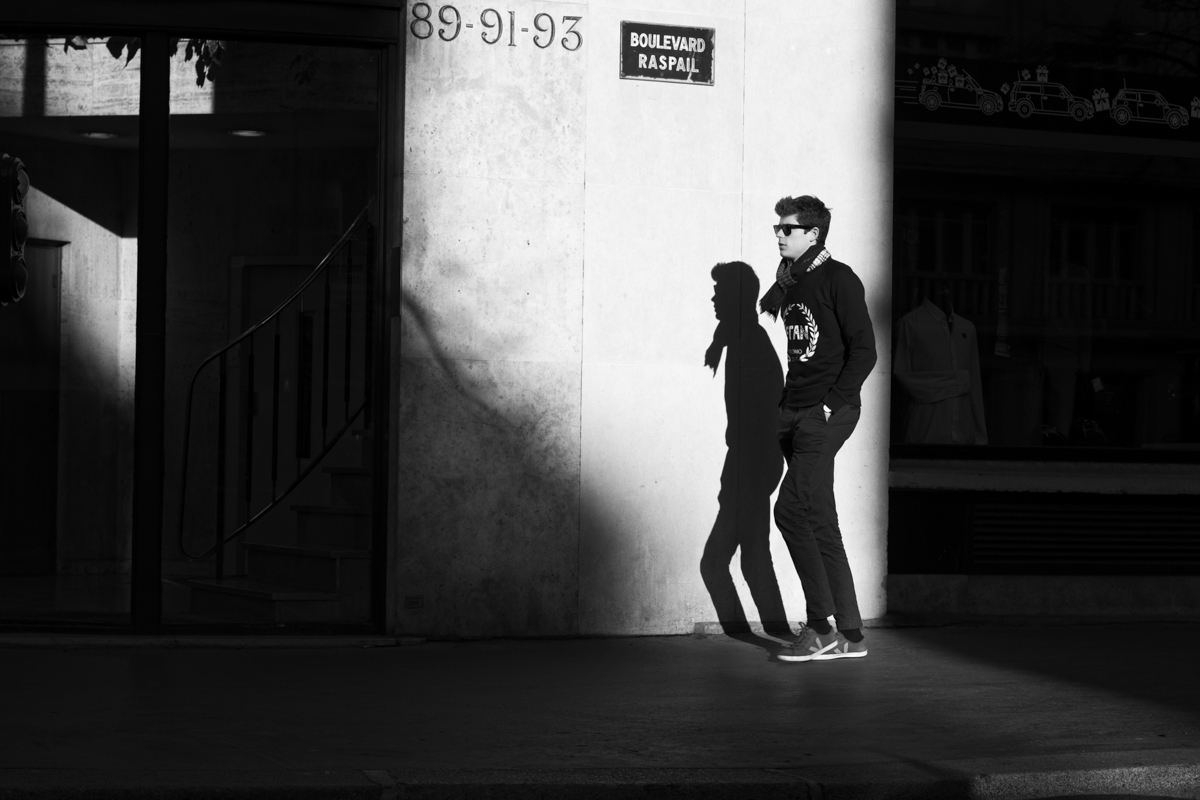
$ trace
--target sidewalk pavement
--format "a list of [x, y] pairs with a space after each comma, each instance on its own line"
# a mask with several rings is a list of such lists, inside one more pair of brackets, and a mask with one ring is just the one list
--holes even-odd
[[364, 636], [345, 640], [143, 639], [0, 635], [0, 800], [11, 798], [786, 798], [1030, 798], [1114, 796], [1200, 797], [1200, 624], [902, 628], [868, 629], [869, 657], [797, 664], [774, 660], [777, 641], [757, 635], [420, 643]]

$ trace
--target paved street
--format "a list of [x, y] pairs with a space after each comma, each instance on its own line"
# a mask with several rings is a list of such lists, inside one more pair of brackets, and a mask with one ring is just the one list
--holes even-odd
[[[451, 642], [388, 646], [229, 647], [254, 641], [222, 640], [209, 647], [162, 647], [131, 639], [114, 648], [81, 638], [7, 635], [0, 656], [6, 690], [0, 700], [0, 797], [49, 796], [66, 789], [130, 796], [242, 791], [256, 797], [301, 790], [312, 796], [492, 796], [497, 786], [525, 787], [512, 796], [588, 796], [658, 786], [686, 786], [698, 796], [862, 796], [863, 784], [876, 787], [875, 796], [1055, 796], [1082, 795], [1079, 787], [1176, 797], [1200, 797], [1200, 691], [1196, 686], [1200, 624], [1157, 624], [1142, 626], [884, 628], [867, 630], [871, 651], [866, 659], [792, 665], [772, 659], [775, 640], [745, 636]], [[1016, 776], [1016, 790], [999, 789], [1002, 775]]]

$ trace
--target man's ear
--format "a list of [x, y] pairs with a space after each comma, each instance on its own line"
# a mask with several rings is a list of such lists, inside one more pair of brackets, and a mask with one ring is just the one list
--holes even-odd
[[818, 227], [814, 227], [810, 229], [810, 233], [814, 235], [814, 244], [820, 240], [821, 229]]

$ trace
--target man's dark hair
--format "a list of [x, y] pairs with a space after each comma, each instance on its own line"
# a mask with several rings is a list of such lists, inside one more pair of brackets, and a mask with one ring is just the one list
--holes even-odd
[[806, 196], [794, 197], [788, 196], [781, 199], [775, 204], [775, 213], [781, 218], [795, 214], [798, 224], [805, 227], [817, 226], [819, 230], [817, 243], [823, 245], [827, 237], [831, 220], [830, 209], [820, 200], [814, 196]]

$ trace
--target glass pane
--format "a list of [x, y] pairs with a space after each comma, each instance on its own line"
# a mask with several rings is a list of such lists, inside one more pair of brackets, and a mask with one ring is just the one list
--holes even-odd
[[920, 272], [934, 272], [936, 268], [938, 238], [937, 233], [936, 217], [928, 211], [922, 213], [919, 209], [916, 213], [918, 218], [917, 248], [915, 268]]
[[962, 214], [949, 212], [943, 214], [943, 226], [941, 240], [943, 244], [943, 260], [944, 270], [949, 273], [961, 273], [967, 245], [964, 230]]
[[[1056, 203], [1041, 217], [1039, 198], [1020, 196], [986, 206], [969, 206], [969, 223], [958, 224], [968, 206], [959, 201], [900, 200], [897, 204], [897, 226], [907, 226], [914, 217], [944, 221], [931, 231], [939, 253], [971, 252], [971, 269], [960, 275], [943, 259], [926, 277], [913, 261], [897, 258], [893, 302], [897, 312], [893, 440], [896, 444], [938, 444], [1025, 447], [1132, 448], [1147, 450], [1200, 450], [1199, 335], [1196, 330], [1197, 284], [1195, 262], [1182, 256], [1193, 250], [1200, 213], [1180, 214], [1176, 207], [1122, 206], [1084, 198]], [[988, 226], [999, 226], [999, 238], [1013, 243], [1013, 250], [981, 249], [974, 239], [987, 237]], [[1153, 254], [1142, 245], [1153, 230], [1157, 239]], [[1013, 220], [1023, 220], [1026, 227], [1017, 231]]]
[[[356, 221], [374, 195], [378, 174], [379, 55], [375, 50], [244, 41], [215, 42], [182, 38], [173, 59], [171, 92], [167, 376], [167, 463], [175, 476], [186, 466], [186, 481], [168, 480], [164, 548], [164, 621], [191, 623], [360, 623], [369, 621], [371, 430], [366, 418], [369, 285], [377, 268], [371, 254], [373, 218], [367, 215], [304, 290], [300, 287]], [[254, 328], [253, 333], [202, 367], [204, 360]]]
[[986, 217], [968, 212], [968, 217], [970, 221], [970, 253], [971, 271], [973, 275], [985, 276], [989, 275], [991, 260], [990, 256], [992, 245], [990, 239], [988, 221]]
[[[932, 250], [938, 254], [920, 270], [909, 253], [895, 260], [893, 307], [896, 378], [893, 388], [893, 453], [898, 459], [983, 457], [1039, 463], [1043, 460], [1200, 463], [1200, 204], [1194, 199], [1200, 159], [1191, 157], [1200, 136], [1200, 101], [1194, 90], [1194, 36], [1178, 35], [1200, 25], [1200, 16], [1178, 4], [1143, 3], [1139, 34], [1117, 41], [1091, 22], [1082, 5], [1046, 4], [1035, 27], [1015, 24], [1029, 15], [1015, 6], [938, 3], [938, 20], [920, 2], [897, 5], [894, 204], [898, 228], [914, 219], [937, 220]], [[923, 106], [918, 89], [933, 73], [970, 74], [977, 96], [958, 106]], [[967, 263], [959, 273], [947, 257], [957, 246], [956, 217], [969, 229]], [[951, 28], [966, 38], [963, 49], [949, 47]]]
[[23, 201], [27, 225], [23, 268], [13, 266], [11, 253], [0, 269], [0, 470], [0, 620], [124, 623], [128, 621], [131, 524], [134, 340], [136, 320], [138, 125], [141, 61], [136, 38], [60, 36], [0, 39], [0, 151], [3, 155], [7, 192], [18, 159], [30, 181]]

